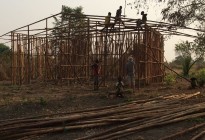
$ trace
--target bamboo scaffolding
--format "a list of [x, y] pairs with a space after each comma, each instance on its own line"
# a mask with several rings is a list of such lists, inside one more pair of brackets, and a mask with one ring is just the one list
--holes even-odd
[[[92, 78], [92, 73], [90, 66], [97, 57], [101, 62], [101, 71], [100, 76], [104, 85], [104, 87], [109, 80], [117, 79], [118, 75], [125, 77], [125, 71], [124, 67], [127, 59], [131, 54], [136, 62], [136, 74], [137, 87], [138, 89], [143, 85], [160, 82], [162, 82], [164, 74], [163, 70], [164, 70], [162, 63], [164, 62], [163, 58], [163, 41], [159, 32], [151, 27], [151, 23], [142, 26], [142, 29], [135, 27], [134, 19], [124, 18], [126, 26], [122, 26], [120, 22], [115, 25], [115, 29], [110, 29], [105, 32], [101, 31], [104, 26], [104, 22], [102, 17], [89, 15], [82, 17], [80, 17], [85, 24], [82, 24], [78, 26], [73, 26], [73, 21], [69, 20], [74, 15], [70, 15], [68, 22], [56, 27], [50, 27], [48, 24], [52, 17], [45, 18], [45, 19], [14, 30], [11, 35], [13, 49], [12, 50], [13, 60], [11, 68], [12, 68], [12, 84], [28, 84], [33, 80], [40, 80], [45, 82], [52, 81], [56, 81], [61, 82], [65, 81], [71, 84], [79, 83], [82, 84]], [[33, 26], [40, 22], [44, 22], [45, 27], [35, 29]], [[58, 34], [50, 34], [54, 31], [58, 31]], [[60, 16], [58, 14], [54, 16]]]

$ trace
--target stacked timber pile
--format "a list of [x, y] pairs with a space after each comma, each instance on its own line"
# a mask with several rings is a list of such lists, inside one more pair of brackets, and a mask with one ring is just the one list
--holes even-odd
[[[0, 136], [1, 140], [5, 140], [28, 139], [38, 136], [46, 134], [58, 133], [63, 132], [78, 131], [85, 128], [90, 128], [103, 127], [110, 126], [110, 128], [102, 132], [91, 135], [84, 136], [80, 138], [75, 138], [78, 140], [114, 140], [151, 128], [165, 125], [182, 121], [186, 120], [205, 116], [205, 103], [201, 103], [187, 104], [182, 102], [186, 100], [195, 96], [197, 96], [201, 93], [196, 93], [192, 94], [182, 94], [179, 96], [162, 96], [155, 98], [151, 99], [134, 101], [118, 105], [114, 105], [100, 108], [95, 108], [87, 110], [68, 113], [54, 114], [50, 115], [38, 116], [30, 118], [24, 118], [5, 120], [0, 120]], [[205, 123], [201, 123], [192, 127], [172, 135], [161, 138], [161, 140], [175, 139], [179, 136], [191, 131], [196, 130], [200, 128], [205, 128]], [[195, 140], [204, 135], [205, 135], [205, 131], [200, 131], [197, 135], [193, 136], [192, 140]]]

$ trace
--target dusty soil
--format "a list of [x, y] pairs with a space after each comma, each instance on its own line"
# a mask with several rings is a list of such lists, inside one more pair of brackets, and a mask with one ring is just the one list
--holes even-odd
[[[205, 102], [205, 94], [203, 88], [199, 88], [192, 90], [189, 89], [189, 83], [182, 80], [178, 80], [177, 84], [169, 86], [164, 84], [155, 84], [148, 86], [142, 88], [134, 93], [128, 92], [123, 93], [125, 97], [123, 98], [119, 98], [112, 96], [107, 96], [110, 92], [114, 91], [113, 86], [100, 87], [99, 91], [92, 91], [92, 85], [88, 85], [84, 86], [78, 85], [73, 86], [65, 85], [61, 86], [50, 83], [45, 84], [43, 83], [34, 82], [29, 85], [18, 86], [10, 85], [10, 83], [4, 81], [0, 83], [0, 120], [12, 119], [25, 117], [66, 112], [70, 112], [78, 110], [84, 110], [84, 109], [100, 107], [124, 103], [135, 100], [139, 100], [153, 98], [162, 95], [167, 95], [188, 94], [193, 93], [200, 92], [200, 97], [194, 100], [194, 102]], [[194, 120], [188, 120], [164, 126], [157, 127], [133, 134], [124, 138], [120, 138], [123, 140], [134, 140], [138, 139], [149, 140], [157, 140], [164, 136], [172, 134], [182, 130], [188, 127], [193, 126], [205, 120], [204, 118], [200, 121]], [[71, 140], [77, 138], [81, 136], [89, 135], [108, 129], [107, 127], [102, 127], [98, 128], [88, 129], [83, 129], [79, 132], [74, 131], [42, 136], [33, 138], [35, 140], [39, 139], [60, 140]], [[182, 140], [186, 140], [191, 139], [191, 136], [198, 132], [194, 132], [192, 133], [177, 139]], [[192, 104], [191, 100], [186, 102]], [[205, 139], [205, 137], [200, 139]]]

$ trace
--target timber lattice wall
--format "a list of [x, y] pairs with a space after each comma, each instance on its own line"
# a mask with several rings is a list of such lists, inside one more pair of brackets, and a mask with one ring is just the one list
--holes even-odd
[[[100, 31], [103, 27], [104, 17], [98, 16], [85, 16], [82, 20], [84, 25], [80, 24], [77, 28], [72, 25], [73, 20], [68, 20], [67, 24], [56, 27], [49, 28], [48, 21], [51, 17], [38, 22], [45, 22], [45, 28], [39, 29], [30, 28], [34, 25], [32, 24], [23, 27], [25, 29], [18, 29], [11, 32], [12, 63], [11, 70], [12, 68], [12, 84], [27, 84], [34, 80], [45, 81], [43, 82], [52, 81], [58, 81], [56, 82], [68, 81], [69, 83], [78, 82], [82, 84], [90, 81], [92, 74], [91, 65], [97, 57], [101, 62], [101, 73], [100, 75], [102, 83], [106, 84], [106, 81], [113, 80], [120, 75], [125, 77], [125, 71], [124, 67], [127, 60], [130, 55], [133, 55], [136, 65], [136, 82], [138, 87], [143, 84], [162, 82], [164, 75], [164, 68], [163, 64], [164, 60], [164, 45], [163, 36], [154, 28], [150, 27], [148, 23], [141, 28], [137, 28], [136, 25], [135, 20], [126, 18], [124, 19], [125, 27], [119, 23], [115, 24], [115, 29], [107, 31]], [[59, 32], [54, 34], [54, 31]]]

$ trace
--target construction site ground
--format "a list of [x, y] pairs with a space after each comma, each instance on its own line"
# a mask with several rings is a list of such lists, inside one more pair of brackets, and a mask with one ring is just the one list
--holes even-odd
[[[168, 97], [173, 99], [171, 100], [177, 100], [183, 96], [183, 100], [179, 100], [180, 106], [187, 105], [192, 106], [196, 104], [205, 102], [205, 91], [203, 88], [189, 89], [190, 84], [186, 81], [179, 79], [175, 85], [167, 85], [162, 83], [149, 85], [141, 88], [132, 93], [128, 90], [123, 93], [124, 98], [115, 97], [114, 92], [114, 83], [101, 87], [98, 91], [94, 91], [92, 85], [83, 85], [77, 84], [72, 86], [66, 85], [57, 85], [50, 83], [41, 83], [33, 81], [31, 84], [19, 86], [9, 84], [11, 83], [3, 80], [0, 84], [0, 124], [2, 123], [21, 118], [26, 118], [44, 115], [56, 114], [65, 112], [69, 113], [82, 110], [87, 110], [93, 108], [100, 108], [108, 106], [124, 104], [135, 101], [143, 101], [152, 99], [157, 101], [160, 97]], [[185, 119], [184, 120], [157, 126], [149, 127], [145, 128], [135, 132], [117, 139], [124, 140], [158, 140], [162, 138], [188, 129], [205, 122], [205, 117], [201, 116], [202, 117], [197, 117]], [[52, 140], [70, 140], [99, 133], [109, 129], [115, 125], [114, 123], [110, 126], [101, 126], [88, 128], [84, 127], [80, 129], [55, 133], [39, 135], [28, 137], [28, 139], [39, 140], [43, 140], [47, 139]], [[194, 137], [200, 133], [204, 132], [204, 127], [200, 128], [173, 138], [173, 139], [184, 140], [194, 139]], [[205, 138], [202, 134], [198, 139], [204, 140]], [[172, 108], [168, 109], [172, 111]]]

